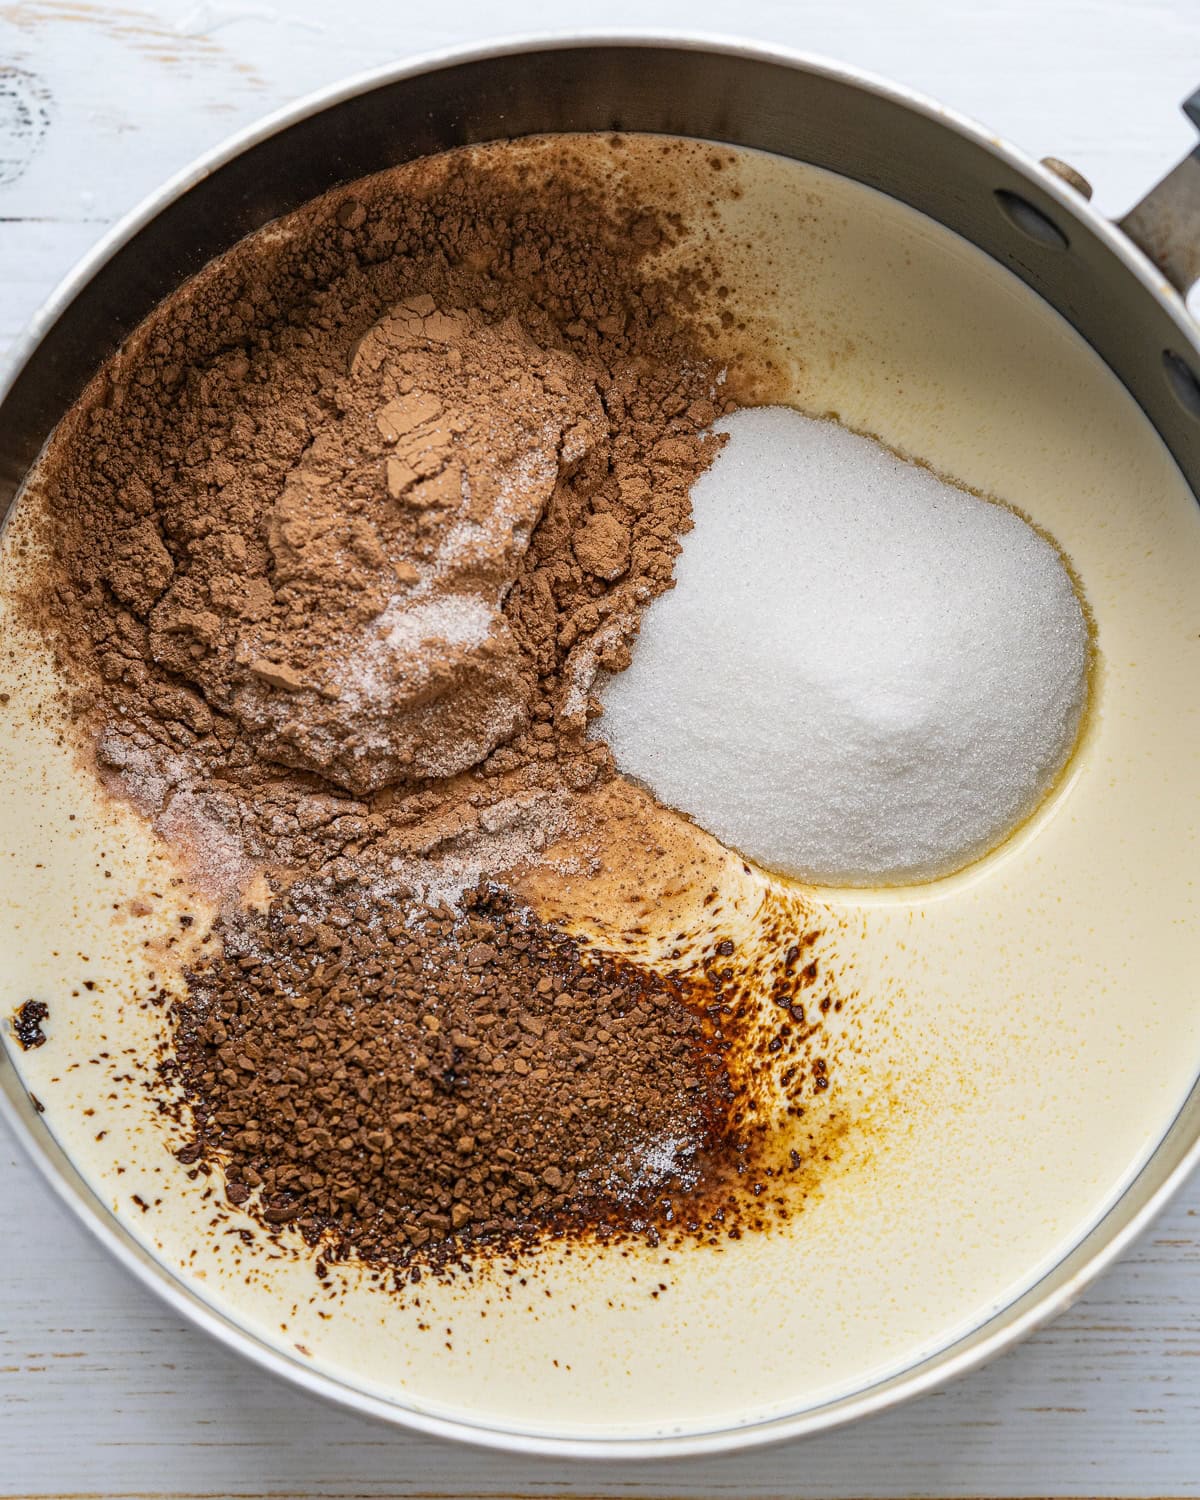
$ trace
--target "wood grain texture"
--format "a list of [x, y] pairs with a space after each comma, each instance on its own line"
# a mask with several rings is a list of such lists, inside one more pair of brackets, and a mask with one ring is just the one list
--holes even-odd
[[[914, 1405], [843, 1432], [736, 1457], [617, 1467], [517, 1460], [398, 1434], [319, 1406], [250, 1369], [176, 1320], [105, 1258], [4, 1138], [0, 1143], [0, 1496], [543, 1496], [863, 1496], [1200, 1495], [1200, 1182], [1193, 1182], [1143, 1242], [1066, 1315], [989, 1368]], [[1192, 143], [1176, 103], [1200, 81], [1199, 0], [992, 0], [966, 8], [945, 0], [746, 0], [734, 9], [710, 0], [511, 0], [502, 10], [477, 0], [423, 7], [366, 0], [282, 0], [278, 5], [219, 0], [131, 0], [110, 7], [67, 0], [20, 0], [0, 7], [0, 349], [8, 345], [47, 292], [114, 219], [197, 153], [275, 106], [336, 78], [407, 55], [504, 31], [649, 27], [732, 32], [840, 57], [933, 94], [1033, 150], [1066, 157], [1092, 179], [1102, 208], [1120, 213]]]

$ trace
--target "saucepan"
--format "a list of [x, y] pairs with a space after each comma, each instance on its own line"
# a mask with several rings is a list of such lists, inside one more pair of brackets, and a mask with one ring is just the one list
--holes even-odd
[[[417, 156], [466, 144], [537, 133], [617, 130], [681, 135], [765, 151], [828, 169], [893, 197], [966, 239], [1013, 273], [1073, 326], [1120, 379], [1152, 423], [1193, 490], [1200, 494], [1200, 338], [1182, 298], [1200, 271], [1200, 147], [1153, 189], [1118, 225], [1091, 208], [1087, 184], [1063, 162], [1030, 160], [980, 127], [913, 93], [843, 66], [721, 39], [606, 37], [522, 41], [435, 56], [358, 77], [286, 108], [217, 149], [170, 182], [113, 230], [64, 282], [19, 340], [0, 402], [0, 515], [6, 511], [51, 431], [99, 366], [165, 295], [244, 235], [334, 186]], [[648, 1456], [733, 1448], [832, 1427], [927, 1391], [996, 1354], [1068, 1304], [1140, 1232], [1200, 1159], [1200, 1083], [1194, 1089], [1154, 1153], [1100, 1223], [1030, 1290], [948, 1347], [903, 1373], [816, 1408], [733, 1430], [624, 1440], [538, 1436], [456, 1422], [350, 1388], [238, 1327], [152, 1258], [90, 1189], [51, 1134], [0, 1047], [0, 1100], [6, 1120], [53, 1187], [111, 1253], [182, 1315], [262, 1367], [316, 1394], [397, 1424], [510, 1449], [595, 1457]], [[1200, 127], [1200, 92], [1185, 107]]]

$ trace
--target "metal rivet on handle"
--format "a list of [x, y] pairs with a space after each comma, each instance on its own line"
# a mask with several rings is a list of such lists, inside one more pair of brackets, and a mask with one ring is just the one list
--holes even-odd
[[1093, 188], [1089, 181], [1074, 167], [1058, 158], [1051, 156], [1041, 158], [1041, 164], [1072, 188], [1086, 200], [1090, 200], [1093, 195]]

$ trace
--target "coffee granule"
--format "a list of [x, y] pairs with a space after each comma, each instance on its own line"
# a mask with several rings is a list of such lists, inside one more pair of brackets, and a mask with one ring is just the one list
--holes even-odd
[[330, 906], [325, 892], [297, 887], [265, 917], [246, 916], [226, 929], [223, 952], [196, 974], [177, 1018], [176, 1056], [169, 1070], [191, 1094], [198, 1142], [227, 1156], [227, 1196], [238, 1206], [250, 1202], [268, 1224], [295, 1223], [328, 1252], [401, 1262], [423, 1247], [465, 1255], [481, 1244], [513, 1246], [539, 1226], [582, 1227], [601, 1233], [654, 1222], [671, 1194], [688, 1193], [720, 1158], [731, 1166], [739, 1154], [728, 1129], [733, 1092], [712, 1022], [673, 979], [581, 950], [575, 941], [547, 930], [501, 891], [470, 891], [454, 916], [359, 894]]

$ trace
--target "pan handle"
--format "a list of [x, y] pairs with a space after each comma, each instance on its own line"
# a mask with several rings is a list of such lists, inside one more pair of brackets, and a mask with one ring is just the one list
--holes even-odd
[[[1118, 223], [1118, 227], [1158, 267], [1177, 290], [1185, 295], [1200, 278], [1200, 145], [1147, 193]], [[1200, 92], [1199, 88], [1183, 105], [1184, 111], [1200, 132]]]

